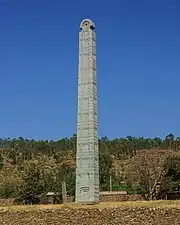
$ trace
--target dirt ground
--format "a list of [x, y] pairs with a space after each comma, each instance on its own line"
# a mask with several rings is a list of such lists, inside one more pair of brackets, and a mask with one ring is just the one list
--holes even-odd
[[50, 205], [28, 206], [16, 206], [0, 207], [0, 224], [5, 225], [72, 225], [131, 225], [135, 224], [140, 225], [175, 225], [180, 224], [180, 201], [155, 201], [151, 202], [130, 202], [108, 203], [102, 203], [97, 205], [89, 206], [83, 206], [74, 204], [60, 205]]

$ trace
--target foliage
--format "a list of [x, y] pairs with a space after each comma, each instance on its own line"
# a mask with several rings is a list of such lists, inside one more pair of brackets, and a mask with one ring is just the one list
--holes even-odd
[[4, 164], [4, 160], [1, 154], [0, 155], [0, 169], [2, 169]]
[[[47, 192], [52, 191], [57, 193], [61, 193], [61, 185], [62, 181], [66, 181], [68, 195], [75, 195], [75, 168], [76, 146], [76, 136], [74, 133], [73, 136], [69, 138], [63, 138], [57, 141], [40, 140], [38, 141], [25, 139], [21, 137], [12, 139], [8, 138], [4, 139], [0, 139], [0, 196], [5, 197], [17, 197], [26, 203], [31, 204], [39, 202], [45, 196]], [[130, 193], [147, 193], [147, 191], [151, 192], [152, 198], [154, 198], [155, 182], [162, 181], [161, 177], [164, 177], [165, 171], [161, 170], [164, 159], [164, 153], [168, 153], [168, 149], [170, 149], [174, 152], [180, 150], [180, 138], [175, 138], [173, 134], [168, 134], [164, 140], [157, 137], [152, 139], [148, 138], [138, 137], [138, 138], [129, 136], [125, 138], [116, 138], [112, 140], [108, 139], [108, 137], [102, 137], [99, 141], [100, 159], [99, 157], [100, 173], [100, 190], [105, 191], [110, 189], [110, 177], [111, 175], [113, 185], [119, 186], [119, 190], [121, 189], [126, 190]], [[180, 168], [179, 161], [174, 159], [171, 162], [167, 161], [166, 171], [168, 171], [168, 175], [166, 175], [166, 180], [163, 184], [164, 190], [170, 190], [169, 186], [170, 182], [172, 186], [177, 187], [179, 180], [174, 179], [176, 172], [169, 169], [176, 163], [178, 168]], [[143, 182], [142, 177], [138, 177], [137, 174], [128, 176], [127, 182], [125, 179], [123, 173], [126, 173], [127, 168], [134, 168], [133, 171], [142, 170], [137, 168], [140, 162], [143, 169], [141, 175], [148, 172], [146, 168], [147, 166], [151, 172], [151, 176], [149, 183]], [[115, 170], [115, 164], [127, 161], [128, 164], [126, 169], [118, 174]], [[160, 149], [163, 153], [159, 156], [155, 155], [158, 153], [154, 149]], [[149, 161], [142, 157], [145, 153], [149, 156]], [[153, 174], [156, 172], [161, 175], [159, 179]], [[122, 186], [122, 181], [126, 182]], [[155, 154], [151, 154], [153, 150]], [[142, 156], [139, 158], [139, 153]]]
[[153, 149], [148, 151], [144, 150], [140, 151], [132, 158], [131, 162], [131, 166], [129, 172], [131, 174], [133, 170], [133, 181], [137, 182], [138, 183], [141, 190], [145, 195], [148, 200], [152, 200], [156, 198], [159, 192], [159, 190], [164, 183], [166, 176], [167, 172], [167, 168], [165, 165], [166, 160], [175, 153], [169, 150], [161, 150]]
[[105, 151], [105, 152], [100, 151], [100, 157], [99, 161], [100, 167], [100, 175], [99, 173], [100, 179], [100, 189], [101, 191], [108, 190], [110, 189], [109, 185], [110, 175], [114, 175], [112, 169], [112, 158], [109, 154], [109, 153]]
[[34, 162], [30, 162], [25, 168], [25, 170], [22, 177], [23, 179], [23, 183], [20, 190], [20, 199], [21, 199], [27, 204], [36, 204], [40, 202], [40, 196], [44, 191], [44, 187], [42, 177], [41, 170], [40, 166], [36, 163]]
[[[178, 154], [177, 156], [177, 154], [167, 159], [165, 165], [167, 171], [166, 176], [166, 180], [164, 182], [164, 189], [161, 191], [164, 193], [169, 193], [167, 192], [174, 193], [180, 193], [180, 155]], [[162, 196], [162, 193], [161, 194]]]
[[19, 188], [22, 182], [22, 181], [18, 173], [17, 169], [12, 167], [13, 166], [4, 166], [3, 169], [0, 170], [0, 196], [7, 197], [16, 197], [18, 193]]

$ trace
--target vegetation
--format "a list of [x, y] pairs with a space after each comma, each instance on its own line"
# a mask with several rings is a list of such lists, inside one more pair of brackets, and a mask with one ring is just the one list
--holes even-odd
[[52, 224], [57, 225], [82, 225], [86, 224], [107, 225], [111, 224], [116, 225], [123, 224], [136, 225], [134, 224], [143, 225], [155, 224], [162, 225], [167, 225], [171, 224], [175, 225], [179, 225], [180, 217], [180, 201], [153, 201], [151, 202], [128, 202], [102, 203], [95, 205], [79, 205], [74, 204], [62, 205], [47, 205], [25, 206], [10, 206], [1, 208], [0, 224], [4, 224], [13, 225], [15, 224], [22, 225], [26, 224], [31, 225], [41, 224], [42, 225], [48, 225]]
[[[167, 160], [172, 157], [176, 157], [175, 158], [179, 157], [179, 155], [170, 150], [164, 150], [152, 149], [150, 150], [143, 150], [139, 152], [132, 158], [130, 162], [129, 175], [131, 175], [133, 170], [133, 176], [128, 176], [129, 181], [131, 178], [133, 182], [137, 183], [139, 189], [142, 195], [143, 194], [144, 194], [144, 198], [150, 200], [156, 199], [159, 194], [160, 196], [160, 194], [164, 188], [165, 183], [171, 183], [166, 181], [169, 176], [167, 176], [170, 164], [168, 166], [167, 164]], [[162, 194], [166, 194], [165, 190]]]
[[[179, 142], [180, 138], [175, 139], [174, 135], [170, 134], [163, 140], [159, 138], [150, 139], [141, 137], [137, 138], [129, 136], [125, 138], [110, 140], [106, 137], [99, 139], [100, 159], [100, 190], [105, 191], [110, 189], [110, 177], [111, 177], [113, 185], [117, 189], [127, 190], [130, 193], [141, 193], [148, 199], [155, 199], [162, 196], [169, 191], [178, 191], [180, 184], [180, 158], [179, 154], [180, 146]], [[57, 202], [61, 202], [61, 185], [62, 181], [66, 181], [68, 195], [74, 195], [75, 191], [75, 164], [76, 142], [76, 136], [75, 134], [70, 138], [64, 138], [58, 141], [42, 141], [28, 140], [21, 137], [13, 139], [0, 139], [0, 197], [12, 197], [27, 204], [34, 204], [39, 202], [43, 199], [48, 191], [59, 193]]]

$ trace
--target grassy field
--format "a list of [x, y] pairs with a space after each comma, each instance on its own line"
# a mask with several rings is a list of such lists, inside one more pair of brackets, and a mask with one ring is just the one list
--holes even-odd
[[117, 208], [128, 207], [133, 208], [140, 207], [159, 208], [173, 208], [180, 209], [180, 200], [173, 201], [169, 200], [159, 200], [157, 201], [134, 201], [114, 202], [102, 202], [98, 204], [92, 205], [84, 205], [72, 203], [63, 204], [55, 205], [51, 204], [47, 205], [16, 205], [0, 207], [0, 211], [8, 211], [27, 210], [38, 210], [51, 209], [55, 210], [62, 209], [84, 209], [82, 208], [89, 209], [94, 209], [92, 208], [99, 209]]
[[89, 225], [87, 224], [94, 225], [121, 225], [119, 224], [128, 225], [134, 224], [145, 225], [162, 225], [169, 225], [169, 224], [173, 225], [180, 224], [180, 201], [155, 201], [147, 202], [143, 201], [141, 202], [120, 202], [112, 203], [108, 202], [95, 205], [79, 205], [75, 204], [57, 205], [47, 205], [25, 206], [12, 206], [0, 207], [0, 224], [11, 225], [38, 225]]

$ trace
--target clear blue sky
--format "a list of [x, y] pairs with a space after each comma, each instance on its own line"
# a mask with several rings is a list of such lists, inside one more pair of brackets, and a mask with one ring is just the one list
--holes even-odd
[[0, 6], [0, 137], [15, 137], [22, 136], [26, 138], [43, 139], [51, 139], [56, 140], [66, 136], [70, 136], [76, 132], [77, 86], [78, 40], [79, 25], [82, 19], [88, 17], [95, 22], [97, 35], [97, 66], [99, 90], [99, 137], [106, 135], [110, 138], [128, 136], [163, 137], [170, 132], [180, 137], [180, 9], [180, 0], [129, 0], [93, 1], [73, 0], [33, 0], [29, 1], [21, 0], [0, 0]]

